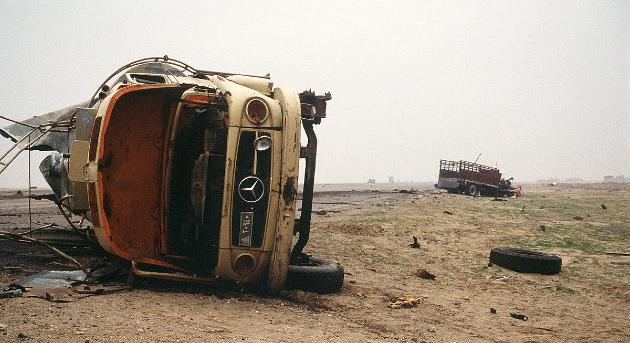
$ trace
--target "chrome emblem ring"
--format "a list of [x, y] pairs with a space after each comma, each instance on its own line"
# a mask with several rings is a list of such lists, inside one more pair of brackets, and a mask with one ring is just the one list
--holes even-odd
[[238, 193], [240, 198], [244, 201], [250, 203], [255, 203], [262, 199], [265, 191], [264, 189], [264, 185], [261, 179], [255, 176], [248, 176], [241, 180], [238, 186]]

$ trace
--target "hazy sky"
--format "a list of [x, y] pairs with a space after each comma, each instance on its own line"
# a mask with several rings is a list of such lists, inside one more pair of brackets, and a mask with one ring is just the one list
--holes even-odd
[[[606, 175], [630, 174], [630, 1], [410, 1], [406, 2], [332, 1], [301, 2], [297, 1], [198, 1], [188, 2], [160, 1], [39, 1], [1, 1], [0, 6], [0, 92], [0, 114], [23, 119], [86, 100], [109, 73], [129, 61], [146, 56], [167, 54], [199, 68], [256, 74], [270, 73], [277, 85], [332, 92], [327, 119], [317, 128], [319, 143], [317, 182], [366, 182], [369, 177], [385, 182], [390, 175], [401, 180], [436, 180], [439, 158], [474, 160], [482, 152], [480, 162], [499, 166], [505, 174], [523, 182], [545, 177], [577, 177], [600, 180]], [[26, 161], [22, 159], [0, 177], [0, 187], [26, 185]], [[35, 185], [45, 184], [36, 167], [42, 154], [33, 154]], [[5, 151], [8, 141], [1, 139], [0, 150]]]

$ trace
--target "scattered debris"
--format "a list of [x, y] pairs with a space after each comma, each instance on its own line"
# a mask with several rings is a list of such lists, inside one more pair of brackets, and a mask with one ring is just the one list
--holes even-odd
[[0, 292], [0, 299], [7, 298], [21, 297], [23, 294], [23, 290], [18, 288], [16, 289], [9, 287], [8, 289], [2, 292]]
[[607, 206], [603, 204], [600, 205], [602, 209], [607, 210]]
[[495, 197], [492, 201], [508, 201], [507, 199]]
[[495, 308], [490, 308], [490, 313], [494, 314], [498, 313], [497, 312]]
[[437, 277], [435, 275], [422, 268], [421, 268], [416, 271], [416, 276], [421, 277], [419, 278], [433, 280]]
[[537, 231], [545, 232], [546, 228], [546, 226], [541, 224], [542, 225], [535, 226], [537, 227], [532, 228], [532, 230]]
[[83, 271], [79, 270], [73, 271], [43, 271], [26, 277], [14, 283], [22, 287], [29, 288], [69, 288], [74, 281], [83, 281], [87, 275]]
[[410, 247], [415, 248], [420, 248], [421, 246], [416, 236], [412, 236], [413, 240], [413, 243], [409, 244]]
[[574, 216], [573, 219], [576, 220], [580, 221], [584, 219], [583, 217], [579, 216]]
[[44, 246], [51, 250], [60, 256], [68, 260], [82, 269], [83, 272], [87, 274], [89, 273], [86, 268], [81, 265], [77, 260], [58, 249], [42, 241], [26, 236], [12, 233], [4, 231], [0, 231], [0, 235], [17, 241], [27, 241], [31, 243], [36, 243]]
[[106, 294], [130, 289], [127, 284], [114, 283], [112, 284], [103, 284], [91, 281], [86, 283], [86, 274], [80, 270], [73, 271], [43, 271], [33, 275], [26, 277], [7, 287], [3, 293], [0, 293], [0, 298], [7, 297], [16, 297], [39, 298], [45, 299], [51, 302], [71, 302], [88, 296]]
[[399, 193], [408, 194], [414, 194], [418, 192], [414, 189], [405, 190], [407, 189], [402, 189], [398, 191]]
[[448, 215], [453, 215], [453, 212], [446, 210], [443, 211], [443, 212]]
[[510, 316], [513, 318], [525, 321], [529, 320], [527, 316], [522, 314], [510, 313]]
[[487, 278], [492, 278], [496, 281], [508, 281], [512, 279], [515, 279], [515, 277], [511, 275], [506, 275], [502, 276], [491, 276]]
[[406, 297], [396, 297], [391, 299], [392, 302], [387, 306], [391, 308], [393, 309], [408, 308], [416, 307], [420, 301], [421, 299], [422, 298]]

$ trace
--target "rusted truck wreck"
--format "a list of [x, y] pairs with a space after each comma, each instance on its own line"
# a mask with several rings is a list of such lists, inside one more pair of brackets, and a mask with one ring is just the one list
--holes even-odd
[[441, 160], [440, 164], [437, 188], [444, 189], [451, 193], [463, 193], [475, 196], [504, 196], [523, 195], [520, 186], [514, 188], [511, 183], [512, 178], [505, 180], [498, 168], [491, 167], [476, 163], [461, 160], [459, 161]]
[[[316, 291], [331, 292], [342, 288], [344, 270], [336, 264], [311, 258], [302, 252], [309, 238], [317, 142], [313, 127], [326, 117], [326, 101], [331, 99], [330, 94], [318, 95], [310, 91], [299, 93], [289, 88], [275, 87], [268, 76], [255, 76], [200, 70], [166, 57], [136, 60], [117, 70], [99, 86], [93, 97], [85, 103], [9, 126], [0, 131], [23, 148], [54, 151], [42, 163], [40, 169], [54, 191], [56, 200], [76, 215], [83, 216], [92, 223], [91, 231], [103, 249], [131, 262], [133, 273], [139, 276], [210, 282], [225, 280], [242, 284], [254, 284], [273, 291], [283, 288], [288, 278], [294, 283]], [[301, 215], [296, 219], [299, 158], [305, 158]], [[306, 133], [306, 146], [301, 145], [301, 129]], [[293, 234], [298, 234], [298, 241], [292, 246]]]

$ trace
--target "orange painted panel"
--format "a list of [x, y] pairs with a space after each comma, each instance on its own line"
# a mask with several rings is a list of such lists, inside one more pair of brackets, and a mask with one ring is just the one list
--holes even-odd
[[105, 122], [103, 137], [101, 141], [101, 157], [99, 161], [99, 180], [101, 184], [103, 214], [107, 220], [102, 220], [106, 229], [110, 236], [113, 250], [122, 257], [138, 261], [150, 261], [158, 257], [160, 250], [161, 217], [164, 150], [168, 141], [168, 132], [169, 122], [183, 89], [179, 87], [149, 87], [126, 89], [112, 100]]

